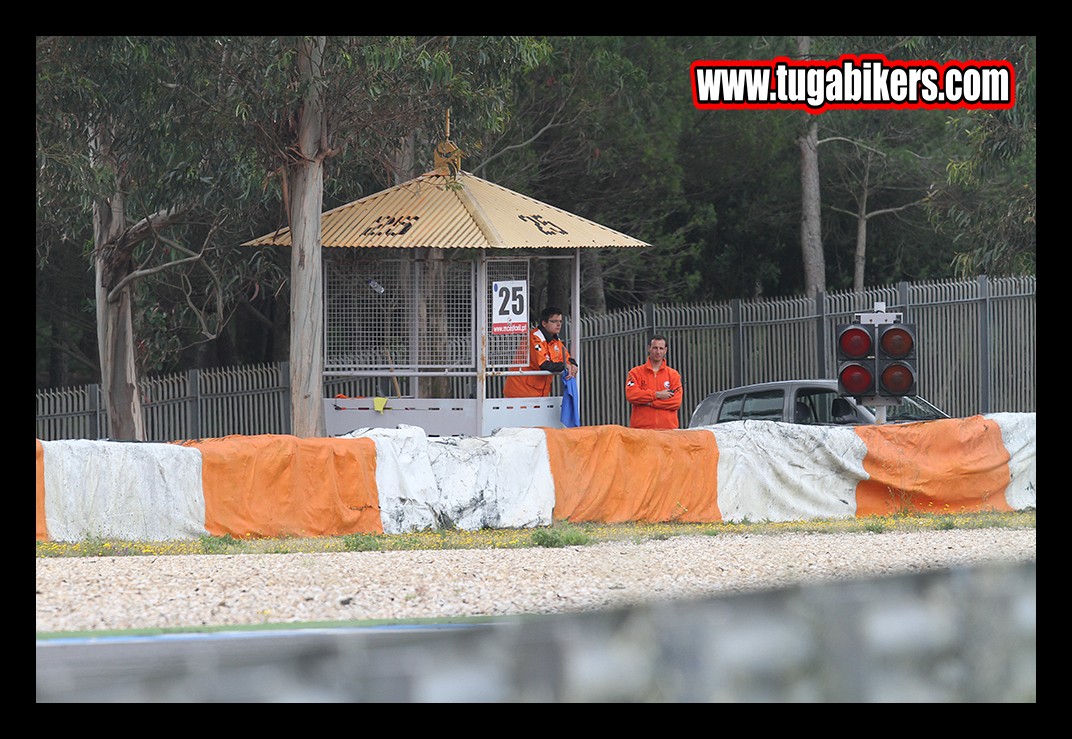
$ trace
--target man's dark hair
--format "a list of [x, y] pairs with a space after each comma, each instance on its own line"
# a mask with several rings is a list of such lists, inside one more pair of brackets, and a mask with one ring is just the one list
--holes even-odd
[[548, 320], [554, 315], [564, 315], [562, 310], [556, 306], [546, 306], [540, 314], [540, 321], [541, 323]]
[[648, 346], [653, 342], [657, 340], [661, 340], [668, 345], [668, 341], [665, 335], [654, 335], [649, 339]]

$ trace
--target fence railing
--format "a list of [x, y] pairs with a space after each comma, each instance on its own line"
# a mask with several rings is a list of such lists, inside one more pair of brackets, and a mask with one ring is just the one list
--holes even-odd
[[832, 378], [836, 376], [835, 330], [837, 325], [854, 321], [856, 313], [871, 312], [878, 301], [884, 303], [887, 312], [901, 313], [905, 322], [917, 325], [919, 344], [917, 352], [918, 393], [956, 417], [993, 412], [1033, 412], [1035, 408], [1035, 351], [1036, 319], [1035, 276], [924, 283], [901, 283], [860, 292], [819, 293], [814, 299], [799, 297], [752, 301], [736, 300], [714, 304], [645, 306], [605, 315], [582, 317], [582, 421], [587, 424], [612, 423], [627, 425], [629, 409], [623, 395], [627, 369], [644, 361], [646, 340], [653, 332], [668, 336], [668, 363], [682, 373], [685, 396], [679, 422], [685, 427], [695, 405], [711, 392], [746, 384], [789, 379]]
[[[918, 327], [919, 343], [917, 366], [919, 393], [956, 417], [991, 412], [1035, 412], [1036, 307], [1035, 276], [926, 283], [901, 283], [857, 293], [822, 293], [811, 299], [801, 297], [688, 305], [648, 305], [582, 318], [581, 345], [575, 352], [581, 363], [581, 418], [584, 425], [628, 424], [628, 407], [623, 396], [627, 370], [645, 360], [645, 344], [652, 332], [668, 336], [670, 364], [682, 373], [685, 393], [680, 425], [687, 425], [693, 407], [709, 393], [737, 385], [786, 379], [834, 376], [836, 363], [832, 338], [836, 326], [884, 301], [887, 312], [898, 312]], [[196, 370], [142, 379], [141, 385], [148, 440], [163, 441], [226, 436], [291, 433], [288, 362]], [[98, 385], [37, 391], [37, 439], [109, 438], [108, 424]], [[324, 396], [382, 394], [383, 386], [368, 378], [331, 377], [324, 380]]]

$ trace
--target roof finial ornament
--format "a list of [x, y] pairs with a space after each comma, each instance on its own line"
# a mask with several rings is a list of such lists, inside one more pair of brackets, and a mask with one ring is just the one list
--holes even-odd
[[450, 109], [446, 110], [446, 135], [445, 140], [436, 145], [434, 151], [434, 171], [439, 174], [456, 178], [461, 169], [461, 162], [462, 152], [450, 139]]

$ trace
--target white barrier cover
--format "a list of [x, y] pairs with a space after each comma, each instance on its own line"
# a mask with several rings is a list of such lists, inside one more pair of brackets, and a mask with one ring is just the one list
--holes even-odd
[[355, 430], [338, 438], [372, 438], [376, 446], [376, 476], [381, 522], [384, 533], [394, 534], [431, 529], [437, 526], [435, 507], [439, 497], [438, 487], [428, 455], [428, 438], [424, 430], [418, 427], [402, 425], [395, 429], [367, 428]]
[[856, 485], [868, 477], [863, 466], [867, 446], [851, 427], [808, 426], [775, 422], [745, 420], [705, 427], [715, 435], [719, 451], [718, 473], [718, 503], [724, 521], [792, 521], [813, 518], [850, 518], [856, 515]]
[[377, 483], [382, 525], [385, 533], [400, 533], [437, 528], [472, 530], [483, 528], [519, 528], [550, 524], [554, 505], [554, 489], [543, 431], [538, 429], [502, 429], [490, 437], [428, 437], [420, 427], [401, 425], [395, 429], [358, 429], [339, 438], [367, 437], [375, 440], [377, 451]]
[[1003, 442], [1010, 455], [1009, 467], [1010, 473], [1010, 480], [1006, 493], [1006, 501], [1013, 510], [1022, 510], [1036, 506], [1036, 413], [993, 413], [985, 416], [997, 422], [1001, 430]]
[[[340, 438], [372, 437], [377, 449], [376, 476], [383, 531], [392, 534], [439, 528], [520, 528], [551, 525], [556, 493], [543, 429], [505, 427], [489, 437], [428, 437], [420, 427], [400, 426], [395, 429], [358, 429]], [[96, 537], [142, 541], [186, 539], [207, 535], [199, 449], [170, 444], [74, 440], [41, 442], [44, 456], [45, 519], [50, 538], [57, 541], [78, 541]], [[867, 446], [851, 427], [808, 426], [764, 421], [740, 421], [706, 427], [719, 445], [718, 482], [719, 505], [724, 521], [789, 521], [819, 518], [850, 518], [856, 515], [856, 486], [868, 477], [863, 467]], [[1017, 511], [1036, 507], [1036, 417], [1034, 413], [998, 413], [986, 415], [1000, 426], [1003, 443], [1009, 453], [1010, 482], [1005, 494], [1008, 504]]]
[[484, 528], [529, 528], [551, 524], [555, 498], [554, 488], [544, 431], [537, 428], [502, 428], [489, 437], [447, 437], [434, 440], [429, 444], [429, 454], [441, 494], [438, 513], [458, 528], [469, 530]]
[[50, 538], [57, 541], [79, 541], [91, 538], [154, 541], [198, 538], [206, 535], [201, 455], [198, 450], [170, 444], [79, 440], [42, 442], [44, 461], [45, 517]]

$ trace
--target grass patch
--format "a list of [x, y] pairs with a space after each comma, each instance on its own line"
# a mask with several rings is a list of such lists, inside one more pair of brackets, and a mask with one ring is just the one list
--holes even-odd
[[375, 551], [383, 549], [379, 536], [373, 535], [357, 533], [343, 536], [343, 548], [347, 551]]
[[472, 531], [447, 529], [395, 534], [352, 534], [330, 537], [291, 537], [271, 538], [220, 536], [178, 541], [144, 542], [90, 538], [77, 542], [36, 542], [37, 558], [60, 557], [148, 556], [202, 554], [215, 555], [467, 549], [482, 549], [581, 546], [605, 542], [666, 540], [676, 536], [773, 535], [788, 533], [883, 533], [887, 532], [986, 528], [1035, 529], [1036, 523], [1035, 509], [1025, 511], [952, 514], [915, 514], [907, 513], [846, 519], [827, 519], [785, 522], [750, 522], [685, 523], [675, 522], [604, 524], [560, 521], [546, 527], [518, 529], [483, 529]]
[[210, 536], [201, 536], [200, 541], [203, 552], [207, 554], [223, 554], [232, 551], [241, 543], [229, 534], [218, 537]]
[[551, 548], [559, 548], [567, 546], [581, 546], [591, 543], [592, 539], [586, 532], [571, 525], [558, 525], [547, 528], [537, 529], [531, 536], [532, 542], [535, 546]]

